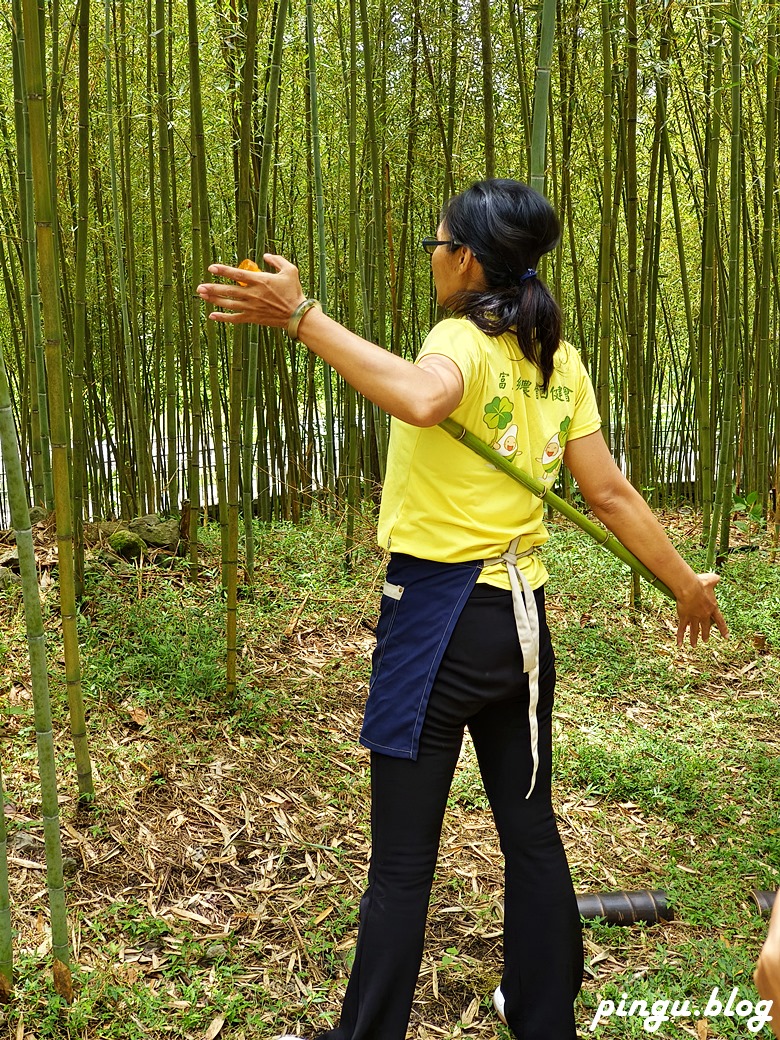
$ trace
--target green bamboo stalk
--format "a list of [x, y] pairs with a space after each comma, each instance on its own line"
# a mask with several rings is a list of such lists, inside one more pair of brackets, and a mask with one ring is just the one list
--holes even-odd
[[[241, 93], [239, 128], [236, 243], [239, 262], [249, 256], [249, 237], [251, 220], [250, 181], [251, 164], [250, 149], [253, 121], [252, 117], [256, 78], [257, 26], [257, 5], [247, 5], [244, 35], [244, 62]], [[254, 449], [253, 423], [254, 419], [259, 328], [239, 325], [234, 328], [234, 359], [239, 349], [244, 363], [242, 404], [244, 433], [241, 449], [241, 461], [246, 578], [250, 588], [254, 583], [254, 538], [252, 497], [252, 472]], [[239, 416], [231, 414], [231, 437], [233, 430], [233, 421], [239, 422]], [[231, 444], [230, 451], [239, 446]]]
[[28, 104], [33, 167], [38, 257], [41, 276], [43, 312], [46, 335], [46, 353], [51, 421], [53, 469], [57, 532], [60, 601], [71, 730], [75, 753], [80, 797], [92, 798], [94, 790], [87, 740], [84, 705], [82, 693], [77, 629], [72, 536], [72, 518], [68, 458], [69, 435], [65, 404], [66, 400], [63, 382], [63, 340], [58, 283], [55, 277], [53, 216], [44, 106], [42, 53], [39, 44], [38, 8], [34, 0], [23, 0], [23, 9], [28, 80]]
[[47, 509], [52, 509], [54, 504], [49, 421], [41, 311], [41, 303], [35, 242], [35, 229], [32, 162], [30, 148], [29, 123], [26, 99], [26, 69], [24, 29], [20, 0], [13, 0], [15, 33], [14, 62], [15, 118], [19, 183], [19, 206], [22, 231], [22, 249], [25, 292], [26, 336], [31, 368], [31, 396], [34, 400], [33, 414], [37, 422], [39, 436], [33, 444], [33, 463], [37, 458], [40, 477], [36, 479], [36, 503], [43, 502]]
[[[243, 357], [246, 330], [241, 324], [233, 328], [231, 364], [229, 386], [228, 496], [228, 552], [223, 561], [227, 579], [226, 627], [227, 677], [227, 693], [230, 698], [235, 694], [237, 661], [237, 593], [238, 571], [239, 483], [241, 465], [241, 432], [243, 377], [244, 370]], [[249, 150], [252, 100], [254, 92], [257, 12], [257, 5], [249, 5], [244, 35], [245, 47], [241, 101], [238, 191], [238, 216], [237, 239], [239, 251], [245, 250], [248, 241], [249, 191]], [[256, 341], [258, 329], [253, 330]], [[251, 525], [251, 508], [249, 520]]]
[[[69, 964], [69, 945], [60, 836], [58, 798], [45, 642], [36, 563], [24, 480], [18, 450], [5, 364], [0, 350], [0, 440], [8, 487], [8, 498], [19, 557], [31, 673], [46, 858], [47, 884], [50, 906], [55, 989], [65, 1000], [72, 1001], [73, 993]], [[7, 907], [7, 879], [0, 874], [0, 918]], [[8, 965], [9, 957], [6, 941], [0, 947], [0, 966]], [[0, 872], [5, 862], [5, 849], [0, 846]], [[0, 783], [0, 817], [5, 815]], [[29, 39], [31, 25], [26, 25]], [[5, 833], [0, 838], [5, 846]], [[57, 472], [55, 467], [55, 493]]]
[[572, 159], [572, 145], [575, 125], [576, 79], [580, 35], [579, 4], [577, 2], [568, 24], [560, 22], [563, 13], [559, 11], [558, 39], [559, 89], [559, 107], [562, 126], [561, 193], [560, 212], [567, 229], [567, 236], [562, 236], [556, 254], [554, 295], [560, 299], [562, 295], [562, 281], [564, 269], [563, 256], [564, 245], [568, 246], [571, 258], [568, 270], [571, 274], [577, 332], [577, 345], [587, 369], [589, 366], [588, 339], [585, 332], [584, 309], [581, 290], [580, 269], [574, 215], [571, 177]]
[[[453, 83], [451, 103], [448, 107], [448, 119], [446, 125], [440, 102], [431, 51], [422, 23], [419, 0], [414, 0], [414, 15], [415, 27], [421, 41], [425, 66], [431, 89], [431, 97], [442, 146], [442, 159], [444, 166], [444, 198], [451, 196], [453, 189], [452, 154], [452, 142], [454, 131], [455, 116], [454, 109], [454, 83]], [[454, 82], [454, 72], [451, 78]]]
[[[627, 298], [626, 302], [627, 324], [627, 366], [628, 454], [630, 479], [635, 488], [640, 491], [646, 482], [644, 468], [644, 454], [642, 449], [643, 409], [642, 404], [643, 372], [639, 336], [638, 260], [637, 228], [638, 224], [638, 182], [636, 141], [638, 110], [638, 46], [636, 0], [628, 0], [626, 16], [626, 117], [623, 137], [626, 161]], [[637, 606], [642, 593], [636, 577], [633, 582], [633, 601]]]
[[457, 76], [457, 71], [459, 66], [460, 36], [458, 20], [460, 4], [458, 0], [450, 0], [450, 13], [449, 32], [450, 46], [448, 72], [446, 143], [444, 153], [445, 171], [443, 195], [446, 200], [454, 193], [454, 182], [452, 161], [454, 156], [455, 134], [455, 111]]
[[737, 399], [736, 374], [740, 293], [740, 219], [743, 194], [741, 118], [742, 114], [741, 19], [740, 0], [732, 0], [730, 14], [728, 19], [731, 31], [731, 85], [730, 187], [728, 265], [728, 297], [722, 392], [723, 411], [714, 507], [707, 548], [707, 567], [711, 569], [715, 562], [717, 540], [719, 535], [719, 556], [723, 557], [727, 553], [730, 527]]
[[[188, 539], [189, 544], [190, 578], [195, 581], [199, 574], [198, 543], [198, 527], [201, 502], [200, 472], [198, 463], [202, 428], [202, 408], [201, 301], [194, 289], [205, 268], [201, 254], [201, 208], [209, 205], [207, 200], [201, 201], [197, 157], [197, 144], [195, 132], [195, 121], [190, 122], [191, 143], [190, 178], [192, 254], [192, 277], [190, 344], [192, 389], [191, 400], [191, 414], [192, 418], [190, 452], [188, 462], [188, 494], [190, 507]], [[198, 80], [199, 50], [197, 36], [190, 34], [188, 42], [189, 50], [189, 79], [191, 96], [195, 97]], [[188, 15], [194, 17], [195, 0], [188, 0]]]
[[495, 176], [496, 161], [495, 154], [495, 97], [493, 81], [493, 46], [490, 13], [490, 0], [479, 0], [480, 34], [482, 61], [482, 83], [484, 130], [485, 175], [490, 178]]
[[178, 383], [176, 370], [173, 319], [173, 264], [170, 160], [169, 155], [169, 124], [171, 120], [166, 54], [168, 20], [165, 0], [156, 0], [155, 13], [156, 66], [157, 80], [157, 118], [163, 275], [162, 296], [162, 331], [165, 372], [165, 396], [166, 400], [165, 419], [167, 465], [165, 479], [169, 512], [176, 514], [179, 508], [177, 442], [177, 417]]
[[597, 400], [602, 420], [602, 431], [607, 443], [611, 444], [611, 433], [609, 381], [609, 361], [611, 349], [611, 300], [612, 284], [611, 280], [613, 249], [612, 202], [612, 106], [613, 102], [611, 0], [602, 0], [600, 8], [601, 18], [602, 68], [602, 143], [603, 149], [601, 201], [601, 225], [599, 253], [598, 341], [595, 347], [597, 378], [595, 379]]
[[656, 385], [660, 388], [663, 378], [663, 359], [665, 352], [658, 349], [657, 330], [660, 283], [660, 254], [662, 234], [662, 222], [665, 192], [664, 175], [665, 154], [662, 147], [663, 143], [665, 100], [668, 91], [669, 29], [670, 9], [668, 3], [660, 14], [661, 22], [655, 108], [649, 175], [646, 180], [647, 188], [644, 232], [638, 295], [638, 342], [641, 371], [640, 396], [641, 417], [640, 436], [643, 466], [643, 485], [655, 489], [650, 493], [656, 496], [659, 481], [658, 460], [661, 409], [652, 410], [652, 403]]
[[[357, 200], [358, 195], [357, 144], [356, 114], [357, 110], [357, 39], [355, 5], [350, 3], [350, 54], [348, 78], [348, 108], [349, 182], [349, 218], [347, 240], [347, 323], [350, 328], [356, 328], [357, 310], [358, 221]], [[349, 384], [344, 384], [343, 420], [346, 443], [346, 497], [347, 523], [345, 547], [345, 566], [348, 571], [351, 567], [354, 538], [354, 526], [358, 507], [359, 485], [358, 469], [359, 451], [357, 420], [357, 394]], [[424, 39], [419, 22], [419, 9], [415, 5], [415, 17], [420, 35]]]
[[419, 32], [418, 23], [415, 19], [412, 29], [412, 38], [410, 52], [410, 94], [406, 154], [403, 187], [402, 210], [397, 272], [394, 280], [392, 334], [391, 348], [395, 353], [403, 354], [403, 343], [407, 266], [407, 258], [410, 252], [409, 246], [415, 147], [418, 130], [417, 106], [418, 102], [417, 77], [418, 64]]
[[13, 932], [10, 908], [7, 853], [7, 833], [5, 821], [5, 801], [2, 777], [2, 766], [0, 762], [0, 1004], [8, 1003], [11, 998], [14, 980], [13, 971]]
[[[327, 254], [325, 234], [325, 214], [319, 121], [319, 109], [314, 17], [312, 0], [306, 0], [306, 23], [307, 57], [311, 119], [311, 134], [317, 237], [318, 298], [326, 314], [329, 310], [327, 283]], [[326, 363], [323, 367], [323, 377], [325, 408], [325, 463], [326, 485], [333, 496], [336, 492], [335, 475], [336, 471], [332, 383], [332, 373], [330, 367]]]
[[[770, 397], [769, 373], [770, 367], [770, 312], [771, 304], [772, 254], [774, 238], [774, 208], [778, 99], [780, 95], [780, 74], [777, 55], [778, 7], [775, 3], [772, 7], [767, 31], [767, 60], [765, 106], [765, 121], [764, 202], [760, 269], [758, 330], [755, 371], [755, 415], [754, 430], [756, 486], [764, 517], [768, 517], [769, 503], [769, 487], [771, 482], [769, 413]], [[778, 416], [774, 416], [777, 430]]]
[[[190, 58], [191, 105], [192, 133], [200, 203], [201, 247], [200, 252], [201, 268], [195, 281], [209, 277], [207, 267], [214, 260], [209, 207], [208, 180], [207, 175], [200, 66], [198, 58], [200, 43], [198, 31], [197, 4], [192, 0], [188, 0], [188, 38]], [[206, 328], [209, 390], [221, 541], [222, 561], [226, 560], [229, 554], [228, 545], [228, 516], [223, 424], [219, 371], [219, 356], [215, 323], [207, 321]], [[223, 588], [227, 586], [226, 570], [223, 562], [222, 573]]]
[[718, 214], [717, 186], [722, 112], [722, 96], [723, 36], [724, 28], [722, 3], [715, 5], [713, 16], [711, 54], [712, 74], [710, 109], [707, 132], [707, 183], [702, 252], [702, 266], [698, 363], [699, 367], [698, 394], [696, 400], [699, 429], [699, 457], [702, 511], [702, 537], [708, 542], [712, 523], [712, 480], [711, 367], [713, 328], [713, 312], [715, 248]]
[[540, 36], [534, 93], [531, 153], [530, 186], [543, 195], [545, 191], [547, 125], [550, 88], [550, 69], [553, 50], [556, 15], [556, 0], [544, 0], [539, 9], [540, 23]]
[[669, 598], [676, 599], [671, 590], [653, 574], [636, 556], [623, 546], [613, 534], [595, 523], [553, 492], [542, 482], [518, 467], [451, 418], [447, 418], [438, 424], [445, 431], [513, 479], [575, 524], [601, 546], [627, 564], [630, 568]]
[[83, 535], [84, 507], [83, 494], [86, 474], [84, 396], [84, 363], [86, 351], [87, 327], [86, 275], [88, 250], [89, 184], [89, 111], [90, 93], [89, 70], [89, 36], [90, 0], [81, 0], [79, 15], [79, 123], [78, 146], [78, 208], [76, 238], [75, 310], [73, 367], [73, 401], [72, 410], [73, 432], [73, 509], [76, 595], [79, 600], [83, 596], [84, 578], [84, 544]]
[[[516, 72], [520, 98], [519, 105], [523, 144], [523, 155], [525, 160], [521, 168], [527, 171], [526, 178], [530, 177], [531, 163], [531, 148], [532, 116], [528, 85], [526, 81], [524, 35], [520, 23], [522, 13], [520, 9], [519, 0], [509, 0], [508, 7], [509, 26], [512, 38]], [[455, 40], [455, 33], [453, 28], [453, 49], [451, 57], [451, 67], [453, 71], [453, 80], [458, 54], [454, 46]], [[453, 0], [453, 4], [457, 6], [457, 0]]]
[[[119, 301], [122, 323], [121, 343], [124, 353], [125, 373], [124, 378], [126, 394], [129, 405], [131, 430], [136, 456], [135, 479], [132, 486], [125, 489], [131, 512], [145, 512], [145, 491], [144, 476], [145, 462], [142, 458], [141, 420], [137, 390], [137, 367], [134, 346], [134, 336], [131, 328], [127, 281], [128, 269], [126, 264], [120, 220], [119, 187], [116, 158], [114, 116], [114, 94], [111, 50], [112, 0], [104, 0], [104, 44], [107, 134], [112, 206], [112, 224], [116, 256], [115, 262], [118, 278]], [[129, 271], [135, 268], [130, 264]]]
[[[376, 320], [370, 323], [368, 334], [379, 346], [386, 348], [386, 313], [387, 309], [386, 260], [385, 256], [382, 175], [378, 131], [375, 107], [375, 70], [373, 58], [373, 47], [366, 0], [359, 0], [359, 10], [365, 84], [366, 128], [370, 162], [372, 221], [369, 229], [373, 237], [372, 248], [374, 259], [374, 292], [376, 303]], [[378, 455], [379, 475], [383, 477], [387, 454], [387, 424], [384, 416], [376, 406], [371, 407], [372, 424]]]

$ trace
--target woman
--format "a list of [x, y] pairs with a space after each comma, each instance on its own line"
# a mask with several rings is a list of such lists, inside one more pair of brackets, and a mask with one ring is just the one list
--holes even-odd
[[535, 270], [541, 257], [556, 246], [560, 233], [557, 217], [543, 196], [517, 181], [493, 179], [475, 184], [446, 205], [435, 239], [426, 240], [438, 302], [456, 314], [433, 327], [414, 365], [364, 340], [326, 316], [303, 296], [296, 268], [277, 255], [263, 258], [277, 272], [253, 274], [216, 264], [211, 273], [247, 283], [245, 287], [205, 283], [197, 288], [204, 300], [223, 309], [209, 315], [213, 320], [285, 327], [362, 393], [394, 417], [378, 530], [379, 543], [391, 550], [361, 742], [371, 749], [372, 851], [368, 888], [361, 902], [356, 954], [338, 1028], [322, 1035], [331, 1040], [404, 1040], [423, 948], [425, 920], [446, 801], [466, 724], [470, 730], [505, 857], [504, 970], [493, 1000], [500, 1016], [522, 1040], [575, 1040], [573, 1003], [582, 979], [582, 944], [577, 906], [551, 803], [551, 720], [556, 669], [544, 609], [545, 568], [534, 551], [546, 540], [542, 503], [436, 426], [449, 415], [550, 484], [563, 458], [595, 514], [676, 593], [679, 638], [707, 639], [712, 623], [727, 634], [713, 591], [717, 575], [696, 575], [674, 550], [646, 504], [614, 464], [602, 436], [593, 391], [577, 353], [561, 340], [561, 311]]
[[759, 993], [768, 1006], [766, 1011], [775, 1010], [770, 1020], [775, 1037], [780, 1040], [780, 889], [775, 896], [768, 932], [759, 957], [754, 974], [754, 980]]

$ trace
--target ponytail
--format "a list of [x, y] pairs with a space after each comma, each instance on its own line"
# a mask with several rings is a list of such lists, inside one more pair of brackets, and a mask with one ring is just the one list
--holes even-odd
[[441, 218], [453, 240], [469, 247], [481, 264], [486, 284], [485, 290], [459, 292], [446, 301], [447, 308], [466, 316], [486, 334], [496, 336], [513, 331], [524, 356], [540, 370], [544, 389], [548, 388], [554, 367], [554, 356], [561, 342], [562, 318], [559, 305], [547, 286], [537, 275], [536, 267], [541, 256], [555, 248], [560, 238], [560, 227], [556, 214], [546, 199], [532, 188], [518, 181], [492, 179], [478, 182], [448, 203]]

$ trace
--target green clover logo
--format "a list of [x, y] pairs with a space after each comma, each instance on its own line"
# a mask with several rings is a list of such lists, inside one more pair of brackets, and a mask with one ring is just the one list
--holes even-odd
[[508, 426], [512, 418], [512, 402], [506, 397], [499, 398], [497, 395], [484, 409], [485, 413], [484, 420], [489, 429], [494, 430], [498, 429], [503, 430]]

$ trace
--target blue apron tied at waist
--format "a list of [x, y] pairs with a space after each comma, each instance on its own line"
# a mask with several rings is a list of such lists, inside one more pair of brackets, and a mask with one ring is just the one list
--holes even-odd
[[526, 578], [517, 566], [517, 560], [532, 553], [534, 548], [517, 555], [518, 537], [501, 557], [464, 563], [445, 563], [424, 560], [398, 553], [391, 554], [383, 590], [368, 698], [359, 742], [371, 750], [393, 757], [416, 759], [429, 696], [440, 664], [454, 628], [483, 568], [503, 562], [507, 566], [512, 594], [516, 626], [524, 660], [524, 670], [529, 673], [529, 712], [533, 765], [531, 786], [526, 797], [533, 791], [538, 765], [538, 724], [539, 622], [535, 597]]
[[519, 535], [511, 542], [507, 551], [497, 558], [484, 561], [483, 566], [493, 565], [503, 561], [507, 567], [512, 594], [515, 622], [524, 660], [524, 670], [529, 675], [529, 723], [533, 767], [531, 783], [525, 799], [530, 797], [534, 789], [539, 764], [538, 743], [538, 724], [537, 713], [539, 694], [538, 686], [540, 645], [538, 610], [535, 597], [525, 576], [516, 564], [518, 560], [533, 553], [534, 547], [518, 555]]
[[430, 692], [454, 627], [482, 569], [482, 561], [452, 564], [424, 560], [395, 552], [390, 559], [384, 585], [377, 631], [377, 643], [373, 654], [370, 687], [360, 739], [360, 743], [372, 750], [392, 757], [417, 759], [419, 742]]

